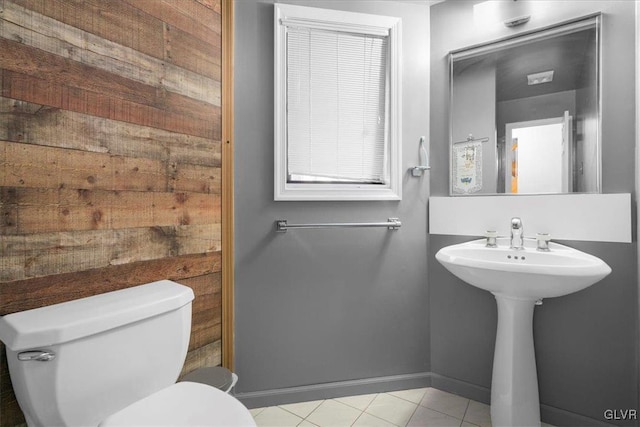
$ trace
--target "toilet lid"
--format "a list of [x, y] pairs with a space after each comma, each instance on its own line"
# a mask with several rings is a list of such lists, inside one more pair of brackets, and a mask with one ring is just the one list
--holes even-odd
[[180, 382], [159, 391], [129, 406], [106, 418], [100, 425], [101, 427], [133, 426], [255, 426], [255, 422], [247, 408], [239, 401], [233, 397], [213, 387], [199, 383], [187, 382]]

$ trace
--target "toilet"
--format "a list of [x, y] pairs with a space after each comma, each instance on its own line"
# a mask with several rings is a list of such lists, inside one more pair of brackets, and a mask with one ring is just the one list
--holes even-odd
[[186, 359], [191, 327], [191, 306], [194, 295], [190, 288], [168, 280], [163, 280], [139, 286], [8, 315], [0, 318], [0, 340], [5, 344], [11, 380], [19, 404], [30, 426], [255, 426], [252, 416], [244, 405], [232, 396], [212, 386], [195, 382], [176, 382]]

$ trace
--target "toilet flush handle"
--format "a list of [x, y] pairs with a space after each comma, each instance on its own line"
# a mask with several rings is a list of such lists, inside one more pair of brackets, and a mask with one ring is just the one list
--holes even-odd
[[52, 361], [55, 357], [55, 353], [51, 351], [34, 350], [36, 351], [27, 351], [18, 353], [18, 360], [23, 361]]

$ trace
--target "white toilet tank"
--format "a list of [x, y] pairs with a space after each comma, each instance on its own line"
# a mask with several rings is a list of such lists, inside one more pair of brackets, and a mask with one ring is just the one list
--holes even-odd
[[[191, 326], [191, 305], [194, 295], [191, 288], [166, 280], [27, 311], [6, 315], [0, 319], [0, 340], [5, 343], [11, 379], [18, 402], [30, 426], [95, 426], [106, 417], [141, 399], [174, 383], [180, 374], [187, 353]], [[49, 360], [18, 360], [32, 357]]]

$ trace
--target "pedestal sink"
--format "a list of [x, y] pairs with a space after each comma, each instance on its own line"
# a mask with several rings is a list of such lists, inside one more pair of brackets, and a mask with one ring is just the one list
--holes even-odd
[[512, 426], [540, 426], [539, 399], [533, 337], [533, 313], [536, 302], [544, 298], [557, 297], [579, 291], [599, 281], [611, 272], [611, 268], [599, 258], [566, 246], [552, 242], [548, 244], [549, 252], [538, 251], [536, 241], [525, 239], [521, 250], [510, 249], [510, 238], [497, 238], [497, 247], [486, 247], [486, 239], [476, 240], [443, 248], [436, 254], [436, 259], [452, 273], [469, 284], [493, 293], [497, 301], [498, 321], [491, 390], [491, 418], [493, 427]]

